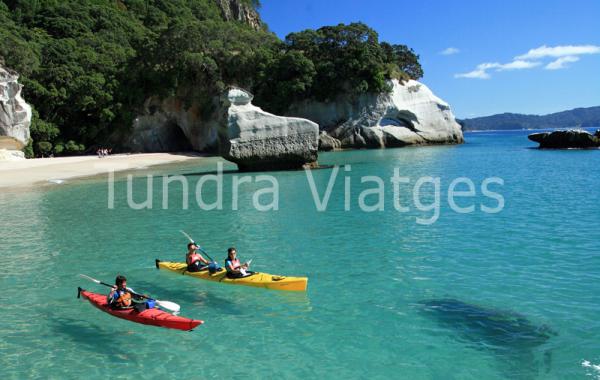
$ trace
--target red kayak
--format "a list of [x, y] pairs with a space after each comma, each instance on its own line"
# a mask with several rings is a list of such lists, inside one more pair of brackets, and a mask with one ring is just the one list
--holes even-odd
[[187, 331], [191, 331], [196, 327], [204, 322], [200, 320], [196, 320], [173, 315], [157, 308], [149, 309], [139, 312], [133, 309], [114, 309], [108, 306], [106, 295], [90, 292], [83, 289], [79, 288], [79, 294], [88, 300], [92, 305], [101, 310], [116, 317], [143, 324]]

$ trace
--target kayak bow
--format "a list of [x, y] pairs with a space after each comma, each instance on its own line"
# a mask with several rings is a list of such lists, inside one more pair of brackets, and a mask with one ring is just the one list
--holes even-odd
[[78, 297], [82, 296], [90, 302], [95, 307], [113, 316], [123, 319], [142, 324], [180, 330], [189, 331], [204, 323], [203, 321], [173, 315], [157, 308], [149, 309], [139, 312], [134, 309], [113, 309], [108, 304], [106, 295], [90, 292], [78, 287]]
[[178, 262], [169, 262], [156, 259], [156, 265], [157, 269], [164, 269], [186, 275], [205, 280], [235, 285], [239, 285], [287, 291], [306, 291], [308, 279], [305, 277], [291, 277], [274, 275], [256, 272], [246, 277], [238, 278], [228, 278], [224, 269], [213, 274], [206, 270], [198, 272], [188, 272], [186, 263]]

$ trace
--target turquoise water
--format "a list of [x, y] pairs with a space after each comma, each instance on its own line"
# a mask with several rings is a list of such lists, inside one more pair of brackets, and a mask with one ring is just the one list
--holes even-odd
[[[105, 177], [24, 191], [3, 191], [0, 195], [0, 305], [0, 372], [3, 378], [89, 378], [208, 378], [228, 375], [237, 378], [325, 378], [496, 379], [554, 379], [598, 377], [599, 373], [581, 362], [600, 363], [600, 244], [598, 240], [600, 224], [600, 151], [541, 151], [533, 149], [524, 132], [467, 133], [467, 145], [326, 153], [320, 156], [321, 165], [351, 164], [351, 172], [339, 171], [326, 212], [317, 211], [304, 171], [273, 173], [279, 184], [279, 210], [260, 212], [251, 207], [252, 195], [266, 183], [242, 184], [238, 211], [231, 211], [233, 171], [224, 175], [223, 210], [202, 211], [191, 198], [188, 211], [181, 208], [181, 191], [172, 191], [168, 210], [162, 207], [162, 180], [154, 179], [153, 209], [133, 210], [127, 207], [127, 181], [120, 175], [114, 189], [115, 209], [107, 208], [108, 188]], [[210, 283], [154, 269], [154, 259], [181, 260], [187, 240], [178, 232], [182, 229], [194, 236], [212, 256], [222, 259], [228, 246], [236, 246], [242, 259], [253, 259], [254, 270], [309, 277], [308, 292], [297, 294]], [[182, 304], [182, 315], [207, 321], [191, 333], [132, 324], [105, 314], [76, 298], [77, 286], [104, 293], [106, 289], [77, 277], [80, 272], [110, 282], [118, 272], [127, 275], [131, 287]], [[411, 199], [414, 183], [422, 176], [440, 177], [441, 193], [439, 219], [430, 225], [418, 224], [416, 218], [429, 219], [435, 211], [419, 211]], [[183, 174], [194, 187], [203, 172], [215, 171], [217, 159], [137, 172], [133, 185], [136, 202], [146, 196], [146, 174]], [[385, 178], [384, 211], [364, 212], [358, 207], [359, 192], [374, 185], [359, 182], [364, 174]], [[475, 197], [457, 200], [461, 206], [476, 205], [476, 211], [462, 215], [449, 209], [447, 186], [457, 177], [469, 177], [475, 184]], [[482, 212], [479, 205], [497, 206], [499, 202], [481, 193], [481, 182], [487, 177], [502, 177], [504, 185], [490, 185], [489, 189], [503, 196], [504, 209], [495, 215]], [[411, 183], [401, 185], [401, 200], [411, 211], [395, 211], [390, 179], [396, 167]], [[333, 168], [312, 171], [322, 197]], [[344, 211], [344, 176], [351, 177], [350, 211]], [[424, 185], [418, 198], [426, 205], [433, 201], [432, 184]], [[207, 182], [206, 201], [215, 200], [214, 184]], [[371, 195], [366, 204], [376, 203]]]

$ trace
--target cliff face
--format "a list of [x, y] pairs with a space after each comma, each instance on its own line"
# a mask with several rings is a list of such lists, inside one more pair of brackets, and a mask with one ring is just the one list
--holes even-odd
[[223, 18], [227, 21], [239, 21], [251, 26], [255, 30], [259, 30], [262, 26], [261, 20], [259, 15], [253, 7], [246, 2], [239, 0], [215, 0], [221, 10]]
[[448, 104], [433, 94], [433, 92], [423, 84], [413, 80], [401, 84], [395, 79], [389, 82], [392, 89], [391, 93], [373, 94], [364, 94], [357, 97], [340, 96], [335, 101], [329, 102], [305, 101], [293, 104], [287, 115], [302, 117], [317, 122], [326, 133], [321, 134], [321, 149], [328, 150], [334, 148], [371, 148], [396, 147], [414, 144], [430, 144], [463, 143], [463, 134]]
[[4, 152], [3, 157], [23, 157], [21, 150], [28, 143], [30, 136], [30, 128], [32, 112], [30, 107], [21, 96], [22, 85], [18, 83], [18, 74], [5, 68], [0, 65], [0, 149], [6, 149], [12, 152], [9, 154]]
[[[324, 150], [338, 149], [399, 147], [409, 145], [444, 144], [463, 143], [463, 134], [448, 104], [436, 96], [423, 84], [412, 80], [402, 84], [395, 80], [389, 82], [392, 89], [390, 93], [366, 94], [355, 97], [341, 95], [334, 101], [328, 102], [306, 101], [294, 103], [285, 115], [303, 118], [318, 124], [321, 130], [319, 138], [319, 149]], [[131, 146], [134, 150], [146, 152], [184, 150], [189, 146], [198, 151], [215, 151], [219, 144], [217, 131], [229, 123], [219, 114], [223, 108], [215, 98], [214, 112], [207, 118], [201, 118], [202, 111], [196, 104], [186, 109], [182, 101], [171, 99], [160, 101], [156, 99], [147, 101], [145, 114], [135, 120]], [[275, 119], [263, 118], [260, 123], [278, 123]]]
[[[332, 102], [305, 101], [294, 103], [284, 115], [306, 119], [320, 126], [319, 149], [326, 150], [345, 148], [370, 148], [397, 147], [412, 144], [438, 144], [463, 142], [462, 132], [447, 103], [437, 97], [424, 85], [415, 81], [400, 83], [396, 80], [391, 80], [391, 93], [375, 93], [352, 96], [341, 94]], [[148, 152], [193, 149], [198, 151], [221, 152], [225, 157], [243, 157], [246, 153], [238, 148], [242, 147], [237, 137], [231, 134], [231, 124], [246, 126], [246, 116], [252, 115], [260, 119], [256, 125], [266, 129], [272, 122], [274, 130], [289, 123], [252, 105], [235, 105], [224, 107], [216, 93], [207, 104], [201, 104], [183, 95], [165, 99], [151, 97], [146, 100], [144, 109], [134, 123], [129, 145], [133, 150]], [[244, 23], [257, 30], [263, 28], [259, 15], [249, 0], [214, 0], [221, 11], [224, 20]], [[223, 116], [223, 110], [228, 107], [236, 112], [228, 118]], [[297, 161], [310, 162], [313, 153]], [[252, 138], [261, 139], [262, 134], [258, 133]], [[256, 148], [257, 144], [247, 146]], [[220, 138], [225, 132], [226, 138]], [[313, 146], [309, 142], [309, 151]]]
[[[216, 149], [217, 143], [217, 115], [207, 120], [201, 116], [203, 112], [199, 104], [194, 103], [190, 106], [186, 107], [183, 100], [175, 97], [171, 97], [163, 100], [153, 96], [145, 101], [143, 113], [134, 120], [133, 131], [128, 144], [132, 150], [140, 152], [162, 152], [183, 151], [192, 149], [198, 151], [211, 151]], [[215, 97], [215, 102], [218, 102], [218, 97]]]
[[[132, 132], [125, 145], [134, 151], [141, 152], [163, 152], [192, 150], [201, 151], [216, 151], [218, 144], [217, 133], [218, 127], [219, 97], [216, 93], [210, 105], [204, 104], [202, 105], [194, 101], [190, 104], [184, 98], [175, 96], [164, 99], [153, 96], [145, 100], [143, 110], [134, 121]], [[222, 18], [226, 21], [233, 21], [245, 23], [255, 30], [260, 30], [263, 26], [259, 15], [249, 1], [237, 0], [214, 0], [221, 11]], [[205, 110], [208, 106], [212, 110]]]

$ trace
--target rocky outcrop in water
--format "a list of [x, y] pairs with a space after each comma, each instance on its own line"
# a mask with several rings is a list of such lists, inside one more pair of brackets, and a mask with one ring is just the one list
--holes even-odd
[[4, 152], [1, 157], [8, 157], [15, 158], [24, 156], [20, 151], [28, 142], [30, 138], [30, 128], [32, 112], [30, 107], [21, 96], [22, 85], [18, 83], [18, 74], [10, 70], [5, 68], [0, 63], [0, 149], [5, 149], [12, 152]]
[[319, 140], [318, 147], [319, 145], [319, 150], [324, 151], [328, 151], [341, 149], [341, 142], [337, 139], [331, 136], [324, 131], [321, 131], [319, 135]]
[[417, 144], [440, 144], [463, 143], [463, 135], [461, 129], [447, 103], [437, 97], [423, 84], [413, 80], [408, 81], [402, 84], [396, 80], [390, 81], [391, 93], [365, 94], [356, 97], [342, 96], [331, 102], [306, 101], [294, 103], [287, 114], [306, 118], [316, 122], [326, 131], [329, 136], [322, 135], [320, 139], [322, 149], [327, 150], [338, 145], [342, 148], [372, 148], [395, 147]]
[[551, 132], [535, 133], [528, 136], [529, 140], [539, 143], [539, 148], [557, 149], [580, 148], [596, 148], [600, 147], [600, 130], [597, 130], [594, 135], [584, 130], [561, 130]]
[[238, 88], [230, 88], [223, 100], [224, 115], [220, 125], [219, 134], [219, 152], [226, 159], [236, 163], [241, 171], [280, 170], [297, 169], [307, 165], [316, 165], [317, 157], [319, 128], [317, 124], [309, 120], [298, 118], [277, 116], [264, 111], [251, 103], [253, 97], [250, 93]]

